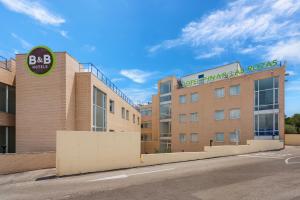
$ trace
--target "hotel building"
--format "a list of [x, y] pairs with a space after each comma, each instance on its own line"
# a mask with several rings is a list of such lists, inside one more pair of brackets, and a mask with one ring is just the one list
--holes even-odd
[[246, 140], [261, 139], [278, 139], [282, 140], [284, 137], [284, 99], [285, 67], [282, 63], [275, 60], [270, 62], [262, 63], [243, 69], [238, 62], [222, 66], [212, 69], [178, 78], [174, 77], [166, 77], [158, 82], [158, 93], [152, 96], [152, 103], [141, 106], [142, 122], [142, 153], [165, 152], [202, 151], [204, 146], [215, 145], [246, 144]]
[[[34, 63], [32, 58], [25, 54], [17, 54], [15, 59], [8, 60], [1, 57], [0, 64], [0, 143], [1, 147], [0, 152], [4, 151], [9, 153], [18, 152], [34, 152], [55, 151], [56, 143], [56, 130], [63, 130], [87, 131], [104, 132], [141, 132], [141, 117], [139, 111], [128, 97], [120, 90], [102, 73], [93, 65], [89, 63], [85, 64], [80, 63], [66, 52], [52, 52], [48, 55], [44, 55], [44, 66], [47, 66], [49, 58], [53, 59], [53, 65], [50, 71], [44, 74], [37, 74], [41, 72], [36, 70], [36, 74], [28, 68], [27, 63]], [[38, 55], [44, 52], [42, 48], [35, 52]]]

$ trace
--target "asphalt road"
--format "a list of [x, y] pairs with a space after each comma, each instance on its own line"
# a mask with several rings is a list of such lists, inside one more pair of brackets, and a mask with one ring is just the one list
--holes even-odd
[[300, 199], [300, 147], [287, 147], [285, 150], [243, 155], [186, 162], [161, 165], [106, 172], [59, 178], [51, 177], [54, 171], [52, 170], [29, 172], [12, 175], [0, 176], [0, 200], [13, 199], [57, 199], [96, 200], [117, 199], [127, 200], [156, 199], [163, 200], [167, 199], [194, 200], [208, 200], [215, 199], [230, 200], [239, 199], [254, 200], [252, 199], [275, 200], [279, 199], [286, 200], [292, 200]]

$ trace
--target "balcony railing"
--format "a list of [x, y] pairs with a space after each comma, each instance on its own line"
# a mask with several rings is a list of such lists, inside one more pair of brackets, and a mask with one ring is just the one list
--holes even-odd
[[120, 90], [116, 85], [99, 70], [94, 64], [90, 63], [80, 63], [80, 72], [90, 72], [95, 76], [102, 82], [125, 101], [138, 111], [139, 111], [139, 109], [137, 105]]
[[10, 68], [8, 64], [8, 61], [5, 57], [1, 56], [0, 57], [0, 68], [6, 69], [6, 70], [10, 71]]

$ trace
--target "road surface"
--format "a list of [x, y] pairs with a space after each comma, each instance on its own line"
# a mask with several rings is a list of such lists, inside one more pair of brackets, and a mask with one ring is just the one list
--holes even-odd
[[54, 171], [48, 170], [44, 170], [0, 176], [0, 200], [13, 199], [18, 199], [22, 200], [31, 199], [50, 199], [101, 200], [111, 199], [134, 200], [150, 199], [165, 200], [210, 200], [214, 199], [231, 200], [251, 200], [255, 199], [272, 200], [293, 200], [300, 199], [300, 147], [287, 147], [285, 150], [226, 157], [169, 164], [104, 172], [58, 178], [51, 176]]

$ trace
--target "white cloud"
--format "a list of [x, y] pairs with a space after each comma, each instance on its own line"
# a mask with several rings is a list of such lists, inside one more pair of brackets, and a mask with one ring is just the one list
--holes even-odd
[[43, 24], [55, 25], [59, 25], [65, 23], [65, 19], [53, 13], [46, 8], [38, 2], [34, 1], [26, 0], [0, 0], [0, 2], [4, 5], [9, 9], [16, 12], [24, 14], [38, 21]]
[[147, 77], [148, 78], [154, 74], [155, 73], [150, 72], [146, 72], [138, 69], [131, 69], [129, 70], [122, 70], [121, 69], [120, 74], [128, 78], [137, 83], [143, 83], [147, 81]]
[[294, 80], [292, 81], [288, 81], [286, 85], [286, 91], [293, 92], [300, 92], [300, 80]]
[[211, 51], [207, 53], [203, 53], [197, 56], [196, 58], [199, 59], [205, 59], [213, 57], [222, 53], [223, 51], [224, 53], [224, 48], [219, 47], [215, 47], [214, 49], [213, 47]]
[[124, 78], [114, 78], [110, 80], [113, 82], [118, 82], [124, 80]]
[[298, 74], [294, 71], [290, 70], [286, 71], [287, 74], [289, 74], [289, 76], [294, 76]]
[[289, 39], [291, 40], [281, 41], [279, 42], [274, 45], [269, 47], [267, 50], [267, 58], [274, 59], [286, 60], [291, 63], [294, 64], [300, 64], [300, 39]]
[[62, 30], [58, 32], [61, 34], [59, 35], [63, 36], [63, 37], [68, 39], [69, 38], [68, 33], [67, 31]]
[[11, 36], [17, 40], [19, 42], [20, 42], [21, 45], [23, 49], [27, 50], [31, 48], [32, 46], [32, 44], [31, 44], [27, 41], [22, 38], [16, 34], [15, 33], [11, 33]]
[[84, 49], [90, 52], [94, 52], [96, 49], [97, 48], [93, 45], [88, 44], [84, 45]]
[[152, 95], [155, 94], [155, 90], [154, 92], [153, 89], [149, 88], [142, 89], [134, 88], [126, 88], [121, 90], [136, 104], [142, 104], [148, 102], [152, 101], [151, 100]]
[[[224, 9], [214, 11], [198, 20], [192, 21], [182, 28], [180, 35], [176, 38], [167, 40], [148, 48], [148, 51], [152, 53], [159, 50], [168, 49], [178, 46], [185, 45], [189, 46], [197, 52], [209, 49], [212, 46], [221, 46], [226, 49], [236, 51], [243, 49], [242, 53], [248, 53], [257, 51], [257, 46], [268, 46], [279, 41], [300, 36], [300, 25], [299, 21], [294, 15], [300, 11], [300, 0], [255, 0], [251, 1], [243, 0], [237, 0], [230, 3]], [[203, 57], [213, 57], [214, 56], [219, 54], [208, 54]]]

